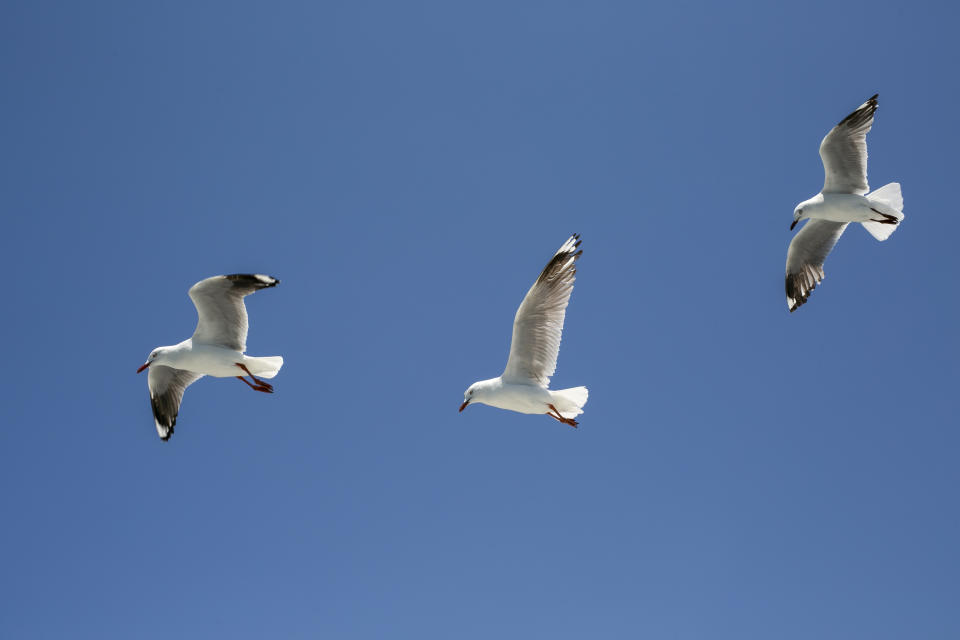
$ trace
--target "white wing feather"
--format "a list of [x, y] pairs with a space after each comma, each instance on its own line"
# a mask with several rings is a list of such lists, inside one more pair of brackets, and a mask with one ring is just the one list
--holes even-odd
[[809, 219], [804, 226], [794, 237], [789, 246], [786, 267], [786, 294], [788, 306], [791, 313], [806, 302], [810, 293], [824, 278], [823, 264], [844, 231], [848, 223], [841, 223], [819, 219]]
[[826, 135], [820, 144], [820, 154], [824, 166], [825, 178], [823, 193], [850, 193], [863, 195], [869, 192], [869, 185], [867, 179], [867, 155], [866, 135], [871, 129], [878, 103], [876, 94], [845, 118]]
[[246, 350], [246, 339], [248, 331], [248, 319], [243, 298], [260, 289], [275, 286], [280, 281], [270, 276], [259, 274], [235, 274], [223, 276], [215, 276], [202, 280], [191, 287], [189, 294], [198, 312], [198, 323], [192, 338], [194, 343], [211, 344], [228, 348], [241, 352]]
[[576, 262], [582, 253], [578, 248], [580, 244], [579, 235], [574, 234], [561, 247], [546, 266], [526, 295], [515, 316], [510, 353], [502, 378], [514, 382], [538, 384], [546, 388], [555, 370], [565, 315], [575, 280]]
[[148, 385], [156, 428], [161, 439], [165, 441], [169, 439], [173, 433], [184, 390], [191, 384], [204, 375], [162, 365], [151, 365], [148, 372]]

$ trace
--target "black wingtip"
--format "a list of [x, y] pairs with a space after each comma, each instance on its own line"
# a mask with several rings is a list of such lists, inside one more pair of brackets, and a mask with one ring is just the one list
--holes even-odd
[[174, 433], [174, 428], [177, 422], [178, 413], [176, 407], [172, 412], [159, 401], [158, 398], [151, 395], [151, 407], [156, 423], [163, 427], [166, 431], [165, 435], [159, 435], [160, 439], [166, 443]]
[[867, 122], [872, 118], [878, 107], [878, 98], [879, 94], [874, 94], [872, 97], [838, 123], [838, 126], [849, 124], [852, 126], [859, 126]]
[[[574, 233], [570, 235], [575, 241], [573, 247], [575, 249], [579, 249], [582, 241], [579, 233]], [[583, 253], [582, 248], [575, 253], [575, 257], [579, 257]]]
[[785, 291], [788, 302], [792, 301], [788, 310], [792, 313], [807, 302], [812, 292], [816, 289], [819, 282], [810, 274], [801, 273], [787, 274], [785, 281]]
[[578, 249], [581, 243], [580, 235], [575, 233], [570, 236], [574, 240], [573, 247], [567, 248], [568, 239], [546, 265], [539, 276], [537, 281], [552, 277], [557, 271], [561, 264], [565, 264], [568, 258], [572, 256], [574, 260], [574, 265], [571, 270], [574, 275], [576, 272], [575, 264], [584, 251]]
[[273, 287], [279, 284], [280, 280], [271, 276], [263, 274], [232, 274], [224, 276], [236, 286], [252, 287], [258, 289], [268, 288]]

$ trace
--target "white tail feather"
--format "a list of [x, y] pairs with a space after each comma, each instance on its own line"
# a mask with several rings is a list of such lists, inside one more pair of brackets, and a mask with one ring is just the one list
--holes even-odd
[[282, 356], [258, 357], [245, 356], [244, 362], [253, 374], [268, 379], [275, 377], [280, 370], [283, 364], [283, 360]]
[[586, 403], [588, 398], [588, 389], [583, 386], [559, 390], [552, 390], [551, 393], [555, 401], [554, 403], [562, 417], [567, 418], [572, 418], [583, 413], [583, 407]]
[[873, 206], [882, 213], [897, 218], [896, 224], [867, 221], [861, 223], [868, 232], [879, 241], [885, 241], [899, 225], [899, 222], [903, 220], [904, 216], [902, 212], [903, 206], [903, 199], [899, 183], [890, 183], [870, 193], [866, 196]]
[[902, 212], [903, 206], [903, 199], [900, 184], [895, 182], [879, 188], [867, 195], [867, 199], [876, 200], [889, 206], [898, 212]]

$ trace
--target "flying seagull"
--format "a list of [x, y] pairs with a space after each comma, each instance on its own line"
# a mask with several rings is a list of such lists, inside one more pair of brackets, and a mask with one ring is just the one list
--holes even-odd
[[576, 271], [576, 261], [581, 256], [579, 234], [574, 234], [563, 245], [548, 263], [526, 295], [515, 316], [510, 354], [503, 374], [496, 378], [474, 382], [465, 392], [461, 412], [471, 403], [479, 403], [527, 414], [546, 414], [563, 423], [575, 427], [579, 424], [574, 418], [581, 413], [588, 397], [588, 390], [584, 386], [560, 390], [549, 390], [550, 378], [555, 371], [566, 309], [572, 292]]
[[[198, 323], [193, 336], [176, 345], [159, 347], [153, 350], [144, 364], [137, 369], [138, 374], [149, 367], [148, 384], [156, 428], [161, 439], [167, 441], [173, 433], [183, 393], [188, 386], [205, 375], [217, 377], [236, 377], [258, 392], [273, 393], [273, 386], [258, 377], [273, 378], [283, 365], [283, 357], [253, 357], [245, 355], [248, 320], [243, 298], [257, 290], [276, 286], [280, 281], [264, 274], [234, 274], [207, 278], [190, 287], [189, 294], [198, 312]], [[250, 376], [252, 383], [243, 376]]]
[[802, 219], [810, 219], [794, 237], [788, 249], [785, 287], [788, 306], [791, 313], [806, 302], [810, 293], [824, 278], [823, 263], [850, 222], [859, 222], [879, 241], [887, 240], [903, 219], [903, 201], [899, 183], [890, 183], [870, 193], [867, 178], [867, 158], [866, 135], [871, 129], [878, 103], [876, 94], [831, 129], [821, 142], [820, 152], [825, 172], [825, 182], [821, 193], [796, 206], [791, 231]]

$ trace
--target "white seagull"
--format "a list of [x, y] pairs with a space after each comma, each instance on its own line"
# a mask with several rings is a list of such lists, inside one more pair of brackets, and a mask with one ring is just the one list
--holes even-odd
[[[282, 356], [254, 357], [244, 355], [248, 330], [248, 319], [243, 298], [260, 289], [276, 286], [280, 281], [264, 274], [234, 274], [207, 278], [190, 287], [189, 294], [198, 312], [198, 323], [193, 336], [176, 345], [159, 347], [153, 350], [144, 364], [137, 369], [138, 374], [149, 367], [148, 384], [156, 428], [161, 439], [167, 441], [173, 433], [183, 393], [188, 386], [205, 375], [217, 377], [236, 377], [258, 392], [273, 393], [272, 385], [256, 377], [273, 378], [284, 364]], [[248, 381], [241, 373], [251, 376], [252, 382]]]
[[579, 235], [574, 234], [563, 245], [548, 263], [526, 295], [515, 316], [510, 354], [505, 370], [500, 377], [473, 383], [465, 392], [461, 412], [471, 403], [479, 403], [527, 414], [546, 414], [563, 423], [575, 427], [579, 424], [574, 418], [583, 412], [582, 408], [588, 400], [588, 389], [583, 386], [560, 390], [549, 390], [550, 378], [555, 371], [566, 309], [572, 292], [576, 270], [576, 261], [581, 256]]
[[791, 312], [806, 302], [810, 293], [824, 278], [823, 263], [850, 222], [859, 222], [879, 241], [887, 240], [904, 217], [901, 191], [899, 183], [890, 183], [870, 193], [867, 178], [867, 157], [866, 134], [870, 131], [878, 104], [876, 94], [831, 129], [821, 142], [820, 152], [825, 172], [825, 182], [821, 193], [796, 206], [791, 231], [801, 219], [810, 219], [792, 240], [787, 255], [785, 284], [788, 307]]

